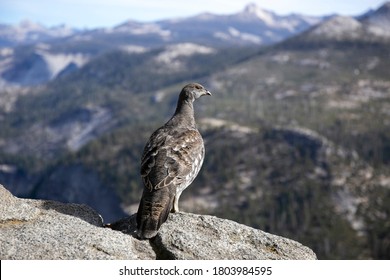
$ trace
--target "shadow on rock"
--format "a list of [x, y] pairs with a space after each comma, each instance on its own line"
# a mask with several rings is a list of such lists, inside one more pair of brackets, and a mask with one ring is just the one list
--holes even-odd
[[137, 224], [136, 220], [136, 216], [137, 214], [136, 213], [128, 217], [123, 218], [119, 220], [109, 224], [105, 224], [104, 227], [110, 228], [113, 230], [120, 231], [123, 233], [128, 234], [136, 238], [138, 238], [136, 234]]
[[103, 220], [100, 214], [98, 214], [95, 210], [88, 206], [83, 204], [62, 203], [53, 201], [43, 201], [42, 208], [46, 210], [53, 210], [60, 213], [67, 215], [73, 216], [81, 219], [91, 224], [99, 227], [103, 227]]

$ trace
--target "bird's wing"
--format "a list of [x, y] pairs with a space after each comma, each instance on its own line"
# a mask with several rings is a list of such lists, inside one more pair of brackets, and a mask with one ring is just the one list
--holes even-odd
[[186, 183], [190, 175], [197, 176], [193, 173], [197, 166], [202, 164], [204, 153], [204, 147], [202, 138], [199, 132], [195, 130], [172, 131], [166, 134], [164, 130], [159, 133], [152, 135], [150, 140], [146, 146], [143, 154], [141, 166], [141, 175], [146, 189], [150, 192], [163, 188], [172, 184], [176, 186]]

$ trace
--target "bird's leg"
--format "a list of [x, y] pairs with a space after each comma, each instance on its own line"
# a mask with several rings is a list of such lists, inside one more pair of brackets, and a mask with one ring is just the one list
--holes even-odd
[[179, 212], [179, 208], [178, 203], [181, 193], [176, 193], [174, 200], [173, 207], [171, 211], [172, 212], [174, 213]]

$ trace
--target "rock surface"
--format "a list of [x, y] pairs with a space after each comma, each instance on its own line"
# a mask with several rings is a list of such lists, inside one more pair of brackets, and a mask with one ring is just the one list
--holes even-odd
[[235, 222], [210, 216], [183, 213], [171, 214], [168, 220], [162, 227], [158, 235], [153, 240], [139, 240], [134, 237], [135, 227], [135, 214], [110, 225], [111, 228], [105, 227], [99, 214], [86, 205], [68, 204], [52, 201], [24, 199], [16, 198], [0, 184], [0, 259], [150, 259], [317, 259], [313, 251], [297, 242], [245, 226]]

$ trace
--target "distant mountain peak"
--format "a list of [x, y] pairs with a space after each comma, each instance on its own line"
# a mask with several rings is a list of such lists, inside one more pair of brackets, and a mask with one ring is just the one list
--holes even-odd
[[256, 3], [249, 3], [249, 4], [245, 6], [244, 11], [244, 12], [248, 13], [257, 14], [257, 12], [262, 11], [263, 11], [263, 9], [259, 7]]
[[60, 31], [65, 32], [63, 31], [67, 31], [70, 33], [66, 35], [72, 34], [75, 29], [65, 24], [60, 24], [55, 26], [51, 26], [49, 27], [37, 22], [27, 19], [21, 21], [16, 25], [14, 27], [25, 32], [43, 32]]
[[340, 16], [338, 15], [334, 16], [312, 28], [311, 30], [307, 32], [305, 37], [309, 39], [322, 40], [351, 41], [349, 40], [357, 41], [388, 41], [390, 38], [390, 2], [387, 2], [376, 10], [371, 10], [361, 16], [357, 17]]
[[385, 8], [389, 10], [390, 10], [390, 1], [385, 2], [382, 6], [380, 7]]
[[361, 16], [361, 21], [367, 24], [381, 29], [386, 32], [390, 32], [390, 2], [386, 2], [376, 10], [374, 10], [366, 14], [362, 17]]
[[36, 22], [34, 22], [30, 20], [24, 19], [26, 20], [23, 20], [17, 25], [19, 28], [31, 30], [41, 30], [45, 28], [45, 27], [40, 24]]
[[55, 39], [66, 37], [77, 33], [78, 31], [69, 27], [65, 25], [60, 25], [51, 27], [47, 27], [39, 23], [29, 20], [24, 20], [19, 23], [15, 25], [11, 25], [5, 24], [0, 25], [0, 38], [1, 46], [10, 47], [20, 44], [27, 44], [43, 42]]
[[271, 12], [263, 9], [256, 4], [254, 3], [249, 3], [244, 9], [242, 13], [241, 11], [241, 15], [245, 16], [249, 16], [251, 18], [257, 18], [269, 25], [273, 25], [275, 20], [274, 19], [274, 14]]
[[361, 36], [362, 32], [362, 24], [356, 19], [352, 17], [344, 16], [335, 16], [319, 24], [313, 28], [306, 34], [307, 38], [318, 40], [353, 40], [357, 39]]
[[342, 34], [350, 32], [353, 32], [357, 30], [361, 27], [361, 25], [358, 21], [351, 17], [345, 16], [335, 16], [321, 24], [316, 28], [315, 28], [314, 32], [319, 35], [329, 35]]

